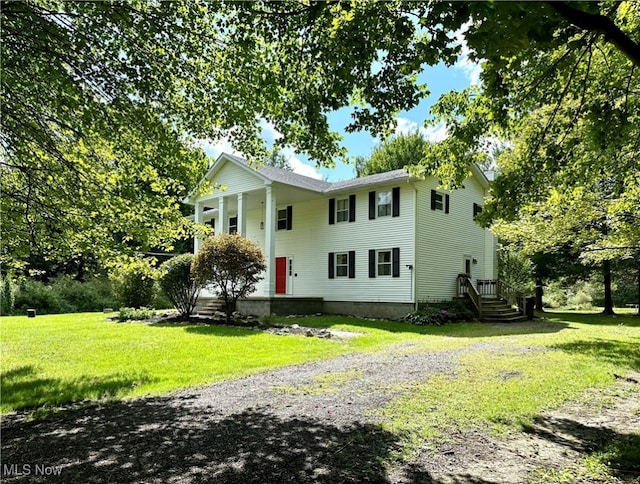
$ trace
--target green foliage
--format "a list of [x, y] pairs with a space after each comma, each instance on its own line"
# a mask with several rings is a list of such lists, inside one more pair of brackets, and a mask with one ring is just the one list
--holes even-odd
[[444, 302], [442, 303], [431, 303], [420, 305], [419, 310], [408, 314], [403, 318], [403, 321], [418, 325], [429, 325], [440, 326], [448, 323], [467, 322], [474, 321], [476, 318], [473, 312], [465, 304], [453, 302]]
[[400, 134], [392, 137], [375, 147], [369, 159], [356, 159], [356, 169], [358, 177], [391, 171], [419, 164], [430, 144], [418, 131], [410, 134]]
[[116, 306], [110, 282], [107, 277], [92, 277], [84, 281], [77, 281], [68, 276], [61, 275], [47, 284], [33, 279], [23, 279], [17, 287], [15, 303], [15, 312], [23, 315], [28, 308], [36, 309], [38, 314], [44, 314], [101, 311], [106, 308]]
[[191, 266], [193, 259], [193, 255], [189, 254], [182, 254], [171, 259], [163, 263], [159, 268], [158, 282], [160, 287], [164, 292], [175, 307], [179, 311], [181, 316], [189, 317], [195, 307], [197, 299], [201, 286], [197, 284], [191, 272]]
[[111, 274], [111, 279], [115, 296], [120, 305], [127, 307], [132, 307], [136, 308], [149, 306], [154, 298], [156, 271], [154, 268], [154, 262], [148, 259], [136, 258], [127, 258], [121, 260]]
[[237, 300], [253, 292], [257, 283], [263, 278], [261, 274], [266, 268], [262, 251], [257, 244], [237, 234], [223, 233], [207, 238], [194, 258], [192, 265], [192, 272], [197, 284], [204, 286], [210, 284], [214, 285], [219, 293], [225, 301], [227, 319], [229, 323]]
[[523, 293], [528, 294], [532, 293], [534, 288], [533, 273], [534, 268], [530, 258], [521, 252], [516, 250], [512, 247], [502, 245], [499, 250], [498, 267], [498, 278], [514, 287]]
[[15, 286], [10, 273], [4, 275], [0, 273], [0, 315], [9, 315], [13, 313], [15, 302]]
[[131, 307], [123, 307], [119, 309], [118, 320], [122, 322], [127, 321], [134, 320], [132, 321], [147, 320], [153, 318], [155, 315], [155, 311], [152, 309], [144, 307], [135, 308]]

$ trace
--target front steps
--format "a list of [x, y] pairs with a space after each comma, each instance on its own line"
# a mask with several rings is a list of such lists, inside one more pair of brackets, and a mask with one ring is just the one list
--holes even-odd
[[503, 323], [526, 321], [527, 317], [521, 313], [518, 309], [514, 308], [506, 301], [501, 299], [488, 297], [482, 297], [480, 301], [482, 306], [482, 322], [505, 322]]
[[194, 312], [199, 316], [208, 317], [212, 317], [217, 312], [224, 312], [224, 301], [220, 299], [214, 298], [198, 298]]

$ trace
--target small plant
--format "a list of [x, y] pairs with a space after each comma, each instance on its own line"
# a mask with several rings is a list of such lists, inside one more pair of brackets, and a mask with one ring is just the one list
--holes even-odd
[[183, 317], [189, 317], [195, 308], [196, 302], [201, 286], [197, 284], [191, 272], [191, 266], [193, 259], [193, 255], [189, 254], [182, 254], [167, 261], [160, 266], [160, 273], [158, 279], [159, 285], [171, 302]]
[[147, 320], [153, 318], [155, 315], [155, 311], [149, 308], [143, 307], [137, 308], [127, 307], [123, 307], [119, 309], [118, 319], [119, 321], [142, 320]]
[[447, 323], [458, 322], [473, 321], [475, 317], [472, 311], [463, 304], [452, 302], [446, 302], [442, 303], [431, 303], [423, 305], [419, 310], [408, 314], [402, 320], [412, 324], [421, 325], [433, 325], [440, 326]]

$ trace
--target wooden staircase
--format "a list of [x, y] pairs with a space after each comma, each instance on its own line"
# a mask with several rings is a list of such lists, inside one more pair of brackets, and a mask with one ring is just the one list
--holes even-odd
[[484, 322], [516, 322], [530, 319], [532, 312], [527, 317], [526, 308], [526, 296], [516, 289], [500, 280], [477, 280], [475, 285], [468, 274], [460, 274], [457, 279], [457, 297], [469, 298], [480, 320]]
[[486, 322], [502, 322], [507, 323], [524, 321], [528, 319], [519, 309], [515, 308], [506, 301], [495, 297], [480, 297], [480, 303], [482, 308], [481, 315], [482, 313], [481, 321]]

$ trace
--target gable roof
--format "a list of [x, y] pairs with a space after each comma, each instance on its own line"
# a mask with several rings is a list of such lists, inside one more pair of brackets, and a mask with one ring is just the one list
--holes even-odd
[[[227, 162], [231, 162], [252, 173], [267, 182], [274, 182], [323, 194], [337, 193], [355, 189], [386, 184], [398, 181], [408, 181], [412, 178], [406, 170], [401, 169], [338, 182], [327, 182], [281, 169], [269, 166], [254, 167], [244, 158], [226, 153], [222, 153], [210, 168], [198, 185], [206, 179], [211, 179], [220, 168]], [[488, 180], [484, 172], [474, 165], [471, 169], [474, 176], [478, 178], [480, 183], [484, 188], [488, 188]], [[191, 201], [196, 190], [194, 190], [185, 198], [185, 202]]]

